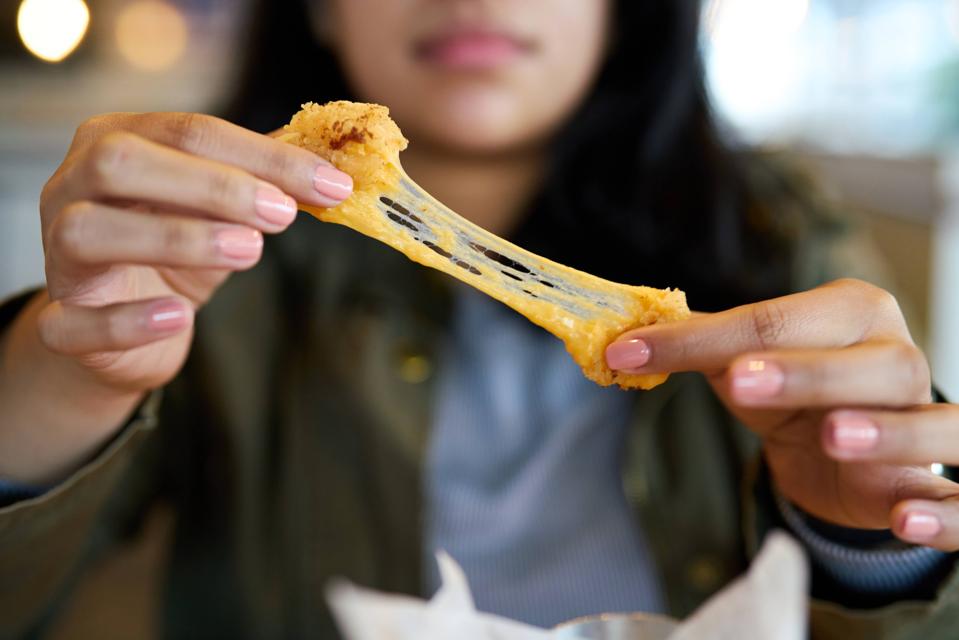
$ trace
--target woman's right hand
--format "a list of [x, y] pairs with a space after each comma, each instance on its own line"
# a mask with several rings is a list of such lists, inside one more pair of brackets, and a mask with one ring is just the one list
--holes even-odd
[[64, 161], [45, 186], [40, 205], [49, 300], [36, 317], [41, 343], [105, 389], [134, 395], [169, 382], [183, 364], [189, 349], [193, 316], [232, 272], [250, 268], [260, 259], [264, 233], [280, 233], [296, 218], [296, 201], [327, 207], [336, 205], [351, 193], [352, 180], [315, 154], [207, 115], [177, 113], [99, 115], [80, 126]]

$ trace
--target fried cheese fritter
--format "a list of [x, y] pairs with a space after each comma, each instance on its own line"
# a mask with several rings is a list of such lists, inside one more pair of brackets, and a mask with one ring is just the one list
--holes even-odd
[[353, 178], [355, 192], [337, 207], [325, 209], [303, 205], [299, 207], [323, 221], [342, 224], [393, 247], [412, 260], [448, 274], [502, 302], [561, 339], [587, 378], [605, 386], [617, 384], [624, 388], [650, 389], [666, 380], [666, 374], [636, 375], [610, 370], [605, 363], [604, 348], [620, 334], [633, 328], [688, 318], [690, 314], [683, 291], [657, 289], [611, 282], [536, 256], [488, 232], [451, 211], [418, 186], [404, 173], [398, 156], [408, 143], [384, 106], [340, 101], [321, 105], [307, 102], [286, 127], [281, 139], [313, 151]]

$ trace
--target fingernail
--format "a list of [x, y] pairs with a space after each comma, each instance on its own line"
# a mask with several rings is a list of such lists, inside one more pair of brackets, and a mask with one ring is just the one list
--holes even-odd
[[940, 533], [942, 526], [938, 517], [930, 513], [914, 511], [906, 514], [902, 523], [902, 532], [905, 537], [915, 540], [928, 540], [933, 538]]
[[222, 256], [237, 260], [248, 260], [258, 257], [263, 245], [263, 236], [258, 230], [244, 228], [228, 228], [219, 231], [216, 236], [215, 243]]
[[739, 400], [759, 400], [772, 398], [782, 391], [785, 378], [783, 370], [777, 364], [762, 360], [750, 360], [734, 368], [732, 379], [732, 392]]
[[830, 440], [833, 446], [837, 449], [845, 452], [854, 453], [866, 452], [875, 448], [879, 439], [879, 430], [876, 424], [865, 416], [853, 414], [841, 414], [831, 418]]
[[636, 369], [644, 366], [649, 362], [651, 354], [648, 344], [643, 339], [632, 339], [611, 343], [607, 348], [605, 353], [607, 365], [614, 370], [621, 370]]
[[162, 332], [178, 330], [184, 327], [188, 324], [190, 314], [187, 308], [181, 303], [173, 301], [162, 301], [148, 307], [148, 319], [147, 324], [149, 329], [156, 332]]
[[319, 195], [326, 199], [329, 202], [323, 203], [329, 206], [335, 206], [351, 195], [353, 187], [353, 182], [350, 176], [338, 170], [331, 166], [321, 165], [315, 170], [314, 179], [314, 186]]
[[295, 219], [297, 212], [296, 202], [293, 198], [272, 187], [264, 186], [257, 189], [255, 195], [255, 210], [259, 218], [268, 224], [286, 227]]

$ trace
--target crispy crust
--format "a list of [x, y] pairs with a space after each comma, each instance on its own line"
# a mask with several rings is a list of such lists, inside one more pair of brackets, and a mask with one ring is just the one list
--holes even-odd
[[389, 115], [389, 110], [385, 106], [338, 101], [321, 106], [311, 102], [304, 104], [302, 108], [285, 127], [286, 134], [281, 139], [308, 149], [329, 160], [332, 164], [352, 177], [354, 181], [354, 190], [364, 192], [392, 184], [393, 175], [388, 170], [390, 166], [399, 167], [399, 153], [407, 148], [408, 142]]

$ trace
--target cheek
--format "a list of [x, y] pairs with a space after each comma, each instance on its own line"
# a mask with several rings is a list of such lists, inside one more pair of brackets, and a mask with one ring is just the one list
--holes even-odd
[[[403, 77], [409, 75], [409, 69], [405, 68], [406, 53], [402, 38], [397, 36], [395, 26], [402, 17], [401, 12], [397, 11], [399, 3], [381, 0], [341, 0], [332, 18], [333, 43], [348, 83], [360, 99], [389, 104], [389, 100], [383, 98], [396, 91], [391, 87], [401, 83]], [[380, 16], [371, 20], [369, 16]]]
[[571, 115], [584, 99], [596, 78], [605, 56], [609, 23], [610, 0], [556, 0], [548, 4], [553, 5], [553, 16], [544, 35], [541, 64], [536, 78], [530, 78], [528, 98], [534, 112], [531, 116], [540, 118], [552, 127], [558, 126]]

